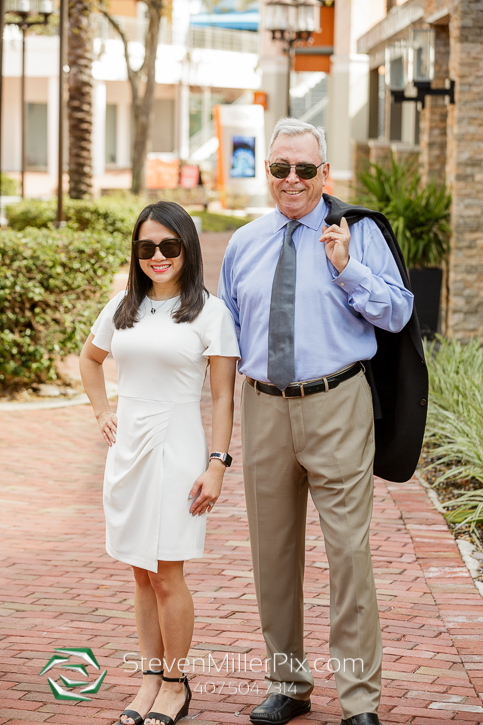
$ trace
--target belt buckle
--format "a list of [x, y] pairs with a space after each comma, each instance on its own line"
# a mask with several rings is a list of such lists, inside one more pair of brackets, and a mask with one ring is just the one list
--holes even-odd
[[[305, 395], [303, 383], [298, 383], [298, 386], [300, 390], [300, 396], [288, 396], [285, 394], [285, 390], [282, 391], [282, 397], [288, 399], [286, 398], [297, 397], [305, 397]], [[297, 386], [292, 386], [295, 387]]]

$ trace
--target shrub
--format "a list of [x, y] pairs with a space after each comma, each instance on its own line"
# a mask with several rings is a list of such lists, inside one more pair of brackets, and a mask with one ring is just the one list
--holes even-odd
[[408, 268], [441, 267], [448, 254], [451, 233], [450, 220], [451, 195], [444, 183], [440, 186], [435, 180], [431, 180], [420, 190], [420, 178], [414, 161], [397, 162], [392, 154], [389, 165], [370, 164], [368, 168], [357, 174], [356, 203], [372, 208], [385, 214], [391, 224], [404, 256]]
[[[76, 200], [66, 199], [64, 205], [65, 218], [68, 226], [82, 231], [88, 229], [95, 231], [105, 230], [111, 233], [119, 232], [129, 241], [131, 237], [133, 226], [140, 212], [148, 203], [154, 203], [157, 199], [146, 199], [129, 195], [124, 196], [107, 196], [92, 200]], [[9, 205], [6, 210], [9, 226], [16, 230], [21, 231], [28, 227], [45, 228], [52, 228], [56, 217], [56, 201], [25, 200], [16, 204]], [[194, 211], [192, 216], [201, 216], [203, 221], [203, 231], [225, 231], [234, 230], [246, 223], [248, 219], [232, 216], [201, 211]]]
[[[427, 356], [430, 385], [430, 401], [426, 433], [426, 440], [431, 446], [432, 466], [444, 466], [447, 471], [436, 479], [436, 485], [446, 480], [462, 482], [470, 479], [483, 485], [483, 450], [481, 444], [481, 432], [483, 428], [483, 352], [480, 340], [474, 339], [465, 344], [455, 340], [446, 340], [438, 336], [429, 348]], [[483, 488], [465, 494], [442, 505], [458, 507], [447, 514], [448, 520], [456, 523], [476, 525], [483, 522]]]
[[1, 172], [1, 196], [15, 196], [18, 192], [18, 182], [5, 174]]
[[[68, 226], [82, 231], [88, 229], [95, 231], [105, 230], [111, 233], [119, 233], [125, 236], [130, 237], [136, 219], [139, 213], [146, 204], [145, 200], [133, 196], [119, 197], [106, 196], [91, 200], [74, 200], [66, 198], [64, 202], [64, 214]], [[16, 204], [9, 205], [6, 210], [9, 226], [14, 229], [20, 231], [28, 227], [35, 227], [39, 228], [52, 227], [56, 217], [57, 200], [44, 201], [34, 200], [25, 200]]]
[[101, 306], [107, 302], [114, 275], [125, 258], [122, 239], [119, 234], [113, 235], [89, 231], [81, 232], [67, 229], [57, 231], [29, 229], [23, 232], [5, 231], [0, 240], [0, 384], [6, 386], [51, 380], [57, 377], [55, 359], [79, 351]]

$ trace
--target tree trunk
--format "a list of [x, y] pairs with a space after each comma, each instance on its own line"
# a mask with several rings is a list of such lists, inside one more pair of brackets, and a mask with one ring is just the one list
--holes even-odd
[[157, 3], [149, 4], [150, 21], [145, 40], [145, 59], [143, 64], [144, 72], [143, 81], [146, 77], [143, 97], [140, 93], [139, 83], [131, 84], [132, 92], [134, 128], [134, 135], [132, 165], [132, 183], [131, 190], [133, 194], [140, 194], [145, 189], [145, 171], [148, 143], [151, 132], [151, 119], [153, 107], [155, 84], [155, 65], [160, 23], [160, 7]]
[[71, 198], [80, 199], [90, 196], [92, 192], [92, 94], [93, 84], [92, 73], [93, 47], [91, 27], [91, 0], [69, 0], [68, 60], [69, 76], [68, 120], [69, 124], [69, 194]]
[[[134, 72], [130, 64], [128, 42], [127, 37], [117, 20], [110, 15], [106, 8], [102, 3], [98, 6], [100, 10], [119, 34], [123, 42], [128, 77], [131, 87], [134, 129], [134, 138], [132, 154], [132, 183], [131, 190], [133, 194], [141, 194], [145, 187], [145, 170], [147, 151], [151, 130], [151, 120], [153, 105], [155, 85], [155, 66], [161, 15], [164, 0], [145, 0], [149, 13], [149, 23], [145, 39], [145, 54], [143, 63], [140, 69]], [[141, 81], [144, 87], [144, 92], [141, 96]]]

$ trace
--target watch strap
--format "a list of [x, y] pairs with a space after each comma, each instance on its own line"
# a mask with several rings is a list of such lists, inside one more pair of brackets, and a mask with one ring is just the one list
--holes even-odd
[[211, 459], [217, 459], [221, 461], [227, 468], [231, 466], [233, 458], [226, 452], [212, 452], [209, 457], [211, 461]]

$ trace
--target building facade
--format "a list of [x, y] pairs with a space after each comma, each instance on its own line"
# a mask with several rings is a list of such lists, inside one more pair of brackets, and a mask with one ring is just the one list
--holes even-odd
[[[257, 32], [211, 27], [195, 27], [190, 24], [190, 0], [174, 0], [171, 22], [162, 19], [156, 63], [156, 83], [150, 152], [172, 154], [186, 160], [194, 156], [198, 162], [213, 154], [213, 138], [212, 109], [215, 104], [251, 100], [261, 81], [257, 70], [259, 37]], [[94, 190], [130, 187], [132, 126], [130, 86], [128, 82], [122, 42], [103, 15], [95, 14], [93, 20], [94, 29], [93, 148]], [[55, 192], [57, 181], [58, 94], [58, 37], [29, 33], [26, 39], [27, 175], [26, 196], [50, 195]], [[15, 26], [7, 26], [4, 35], [4, 76], [2, 158], [3, 172], [19, 172], [21, 166], [21, 35]], [[111, 11], [128, 37], [131, 64], [141, 63], [144, 55], [143, 41], [147, 22], [145, 4], [134, 0], [111, 0]], [[10, 8], [14, 9], [16, 0], [11, 0]], [[66, 155], [68, 141], [66, 132]]]
[[[358, 52], [369, 57], [367, 117], [368, 121], [368, 139], [366, 143], [355, 144], [355, 165], [365, 157], [377, 162], [386, 156], [391, 148], [397, 154], [419, 153], [423, 184], [428, 178], [445, 179], [453, 193], [451, 218], [453, 233], [442, 302], [442, 333], [464, 339], [481, 333], [483, 325], [483, 6], [475, 0], [461, 0], [449, 4], [442, 0], [408, 0], [402, 4], [389, 5], [387, 14], [367, 32], [359, 37], [357, 44]], [[454, 87], [454, 103], [450, 95], [426, 96], [423, 107], [412, 101], [396, 103], [390, 87], [404, 87], [406, 66], [410, 77], [416, 73], [429, 73], [431, 87], [448, 90]]]

